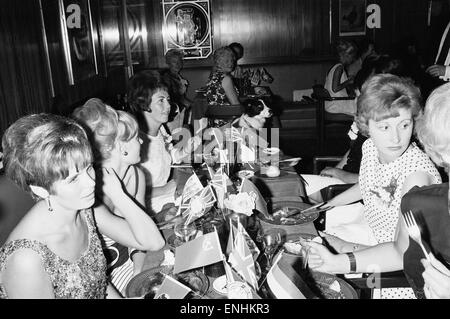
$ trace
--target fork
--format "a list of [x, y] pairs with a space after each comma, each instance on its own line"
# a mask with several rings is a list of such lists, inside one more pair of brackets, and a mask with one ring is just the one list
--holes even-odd
[[427, 260], [431, 262], [429, 255], [424, 246], [422, 242], [422, 240], [420, 230], [417, 224], [414, 216], [412, 212], [413, 211], [407, 211], [407, 212], [403, 214], [405, 222], [406, 223], [408, 232], [411, 238], [418, 244], [419, 244], [423, 252], [427, 259]]

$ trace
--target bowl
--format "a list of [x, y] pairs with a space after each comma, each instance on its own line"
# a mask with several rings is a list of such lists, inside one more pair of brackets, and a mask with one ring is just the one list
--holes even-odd
[[199, 298], [206, 294], [209, 288], [209, 280], [201, 271], [197, 270], [189, 271], [174, 275], [172, 274], [173, 266], [160, 266], [143, 271], [131, 279], [126, 288], [125, 293], [128, 298], [144, 296], [145, 299], [153, 299], [165, 278], [165, 275], [170, 275], [184, 285], [192, 289], [192, 291], [184, 298], [192, 299]]

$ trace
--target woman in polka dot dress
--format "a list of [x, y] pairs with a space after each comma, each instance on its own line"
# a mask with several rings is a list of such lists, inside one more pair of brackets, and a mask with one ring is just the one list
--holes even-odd
[[[408, 246], [409, 239], [404, 222], [400, 215], [400, 204], [402, 196], [415, 186], [423, 186], [442, 182], [440, 176], [431, 160], [411, 140], [415, 119], [420, 112], [420, 91], [407, 80], [388, 74], [373, 76], [362, 86], [362, 93], [358, 100], [358, 108], [356, 120], [360, 131], [369, 137], [363, 145], [363, 154], [358, 183], [348, 190], [329, 201], [327, 205], [337, 207], [327, 212], [327, 234], [323, 234], [327, 241], [339, 254], [332, 254], [322, 245], [310, 243], [312, 248], [309, 263], [310, 267], [320, 271], [332, 273], [365, 272], [389, 272], [403, 269], [403, 254]], [[380, 298], [413, 298], [414, 294], [410, 288], [376, 290]], [[364, 206], [360, 204], [346, 205], [363, 199]]]

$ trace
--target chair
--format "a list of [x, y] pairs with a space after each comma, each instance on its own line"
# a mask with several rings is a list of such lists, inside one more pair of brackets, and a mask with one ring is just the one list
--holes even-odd
[[222, 120], [227, 122], [231, 122], [242, 115], [244, 111], [244, 109], [242, 105], [238, 104], [239, 105], [209, 105], [206, 111], [206, 117], [211, 121], [216, 120], [214, 119]]
[[318, 135], [319, 153], [322, 153], [324, 150], [324, 146], [326, 138], [326, 132], [327, 126], [334, 125], [339, 125], [343, 127], [348, 129], [351, 125], [353, 121], [353, 117], [346, 114], [336, 113], [330, 113], [325, 111], [325, 101], [346, 100], [353, 100], [355, 97], [331, 97], [328, 91], [321, 85], [313, 85], [313, 92], [310, 96], [316, 100], [317, 100], [316, 119], [316, 126]]
[[25, 214], [31, 209], [35, 203], [30, 194], [22, 190], [13, 182], [4, 175], [0, 174], [0, 246], [4, 244], [5, 241], [11, 232], [20, 221]]

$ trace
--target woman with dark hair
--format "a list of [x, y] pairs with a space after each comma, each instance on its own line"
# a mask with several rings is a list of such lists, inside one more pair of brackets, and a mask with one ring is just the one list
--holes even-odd
[[130, 79], [129, 83], [128, 94], [130, 101], [130, 106], [132, 111], [138, 120], [141, 133], [140, 136], [143, 140], [143, 154], [141, 162], [141, 166], [144, 170], [147, 184], [146, 197], [147, 207], [151, 207], [155, 213], [160, 212], [164, 204], [174, 202], [174, 198], [177, 185], [174, 180], [169, 180], [171, 173], [171, 165], [174, 163], [180, 163], [184, 160], [190, 160], [191, 153], [201, 144], [201, 139], [197, 136], [191, 137], [187, 130], [183, 130], [189, 137], [182, 147], [174, 146], [172, 142], [172, 137], [169, 132], [165, 129], [164, 124], [167, 123], [170, 111], [170, 98], [165, 84], [161, 79], [157, 72], [149, 71], [142, 71]]

